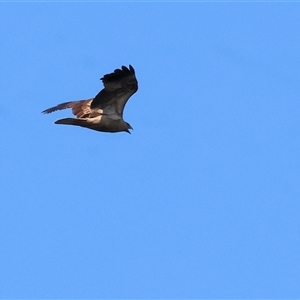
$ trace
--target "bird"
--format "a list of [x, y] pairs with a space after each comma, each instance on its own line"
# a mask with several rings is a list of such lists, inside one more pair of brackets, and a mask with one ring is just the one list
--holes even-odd
[[135, 75], [135, 70], [130, 64], [129, 67], [123, 66], [119, 69], [115, 69], [114, 72], [106, 74], [100, 79], [105, 87], [94, 97], [85, 100], [71, 101], [62, 103], [47, 109], [41, 113], [48, 114], [60, 110], [71, 108], [76, 118], [66, 118], [60, 119], [54, 122], [55, 124], [59, 124], [79, 126], [102, 132], [111, 132], [109, 133], [124, 132], [131, 133], [132, 126], [123, 119], [123, 114], [124, 108], [127, 102], [132, 95], [138, 91], [138, 82]]

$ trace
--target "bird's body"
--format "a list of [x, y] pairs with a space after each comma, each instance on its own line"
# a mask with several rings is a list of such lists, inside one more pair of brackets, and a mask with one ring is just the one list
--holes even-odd
[[132, 66], [127, 67], [123, 66], [121, 69], [117, 69], [112, 73], [104, 75], [101, 79], [103, 81], [104, 87], [95, 97], [85, 100], [66, 102], [43, 111], [43, 113], [50, 113], [59, 110], [71, 108], [76, 118], [66, 118], [55, 121], [55, 124], [60, 124], [80, 126], [103, 132], [120, 132], [125, 131], [130, 133], [129, 129], [133, 129], [128, 122], [123, 121], [123, 111], [128, 99], [138, 90], [138, 84], [135, 76], [135, 72]]

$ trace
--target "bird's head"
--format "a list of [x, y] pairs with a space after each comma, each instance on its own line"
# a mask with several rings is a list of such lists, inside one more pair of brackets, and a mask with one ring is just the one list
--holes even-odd
[[132, 126], [128, 123], [126, 121], [125, 124], [126, 127], [124, 131], [128, 132], [130, 134], [132, 133], [128, 130], [130, 129], [133, 130]]

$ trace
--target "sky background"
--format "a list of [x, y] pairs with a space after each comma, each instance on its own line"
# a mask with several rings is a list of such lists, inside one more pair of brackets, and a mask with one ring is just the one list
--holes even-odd
[[[1, 196], [0, 233], [0, 298], [300, 298], [300, 103], [300, 55], [300, 3], [241, 3], [144, 3], [11, 3], [0, 3], [0, 111], [1, 165], [0, 192]], [[134, 128], [131, 135], [124, 133], [102, 133], [78, 127], [52, 124], [56, 119], [72, 116], [68, 109], [45, 116], [40, 111], [63, 102], [94, 97], [102, 87], [101, 76], [129, 63], [135, 68], [140, 88], [126, 105], [124, 117]]]

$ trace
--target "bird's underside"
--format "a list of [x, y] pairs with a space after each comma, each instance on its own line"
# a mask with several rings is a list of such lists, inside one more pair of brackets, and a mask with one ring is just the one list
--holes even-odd
[[117, 69], [112, 73], [104, 75], [101, 79], [103, 81], [104, 87], [95, 97], [86, 100], [72, 101], [63, 103], [51, 108], [45, 110], [42, 112], [46, 114], [61, 110], [71, 108], [76, 118], [66, 118], [55, 121], [55, 124], [59, 124], [79, 126], [103, 132], [119, 132], [124, 131], [130, 133], [129, 129], [133, 129], [128, 122], [123, 121], [123, 111], [127, 101], [137, 90], [138, 86], [133, 67], [129, 65], [129, 68], [122, 66], [122, 69]]

